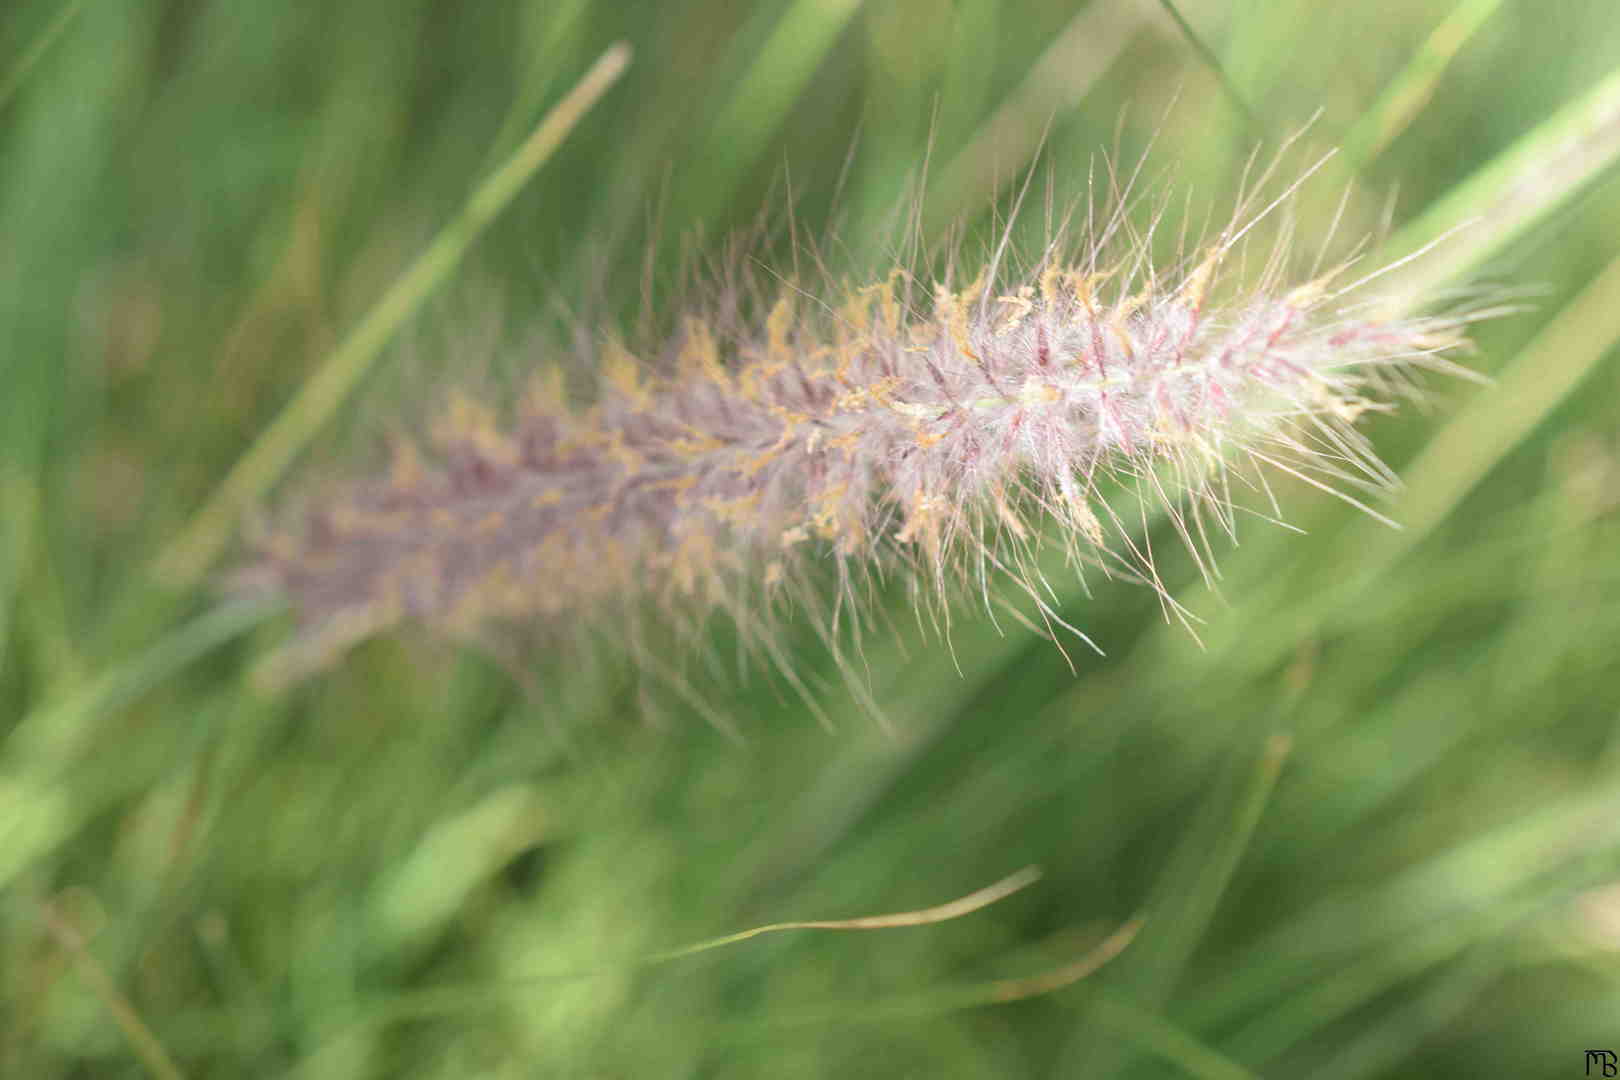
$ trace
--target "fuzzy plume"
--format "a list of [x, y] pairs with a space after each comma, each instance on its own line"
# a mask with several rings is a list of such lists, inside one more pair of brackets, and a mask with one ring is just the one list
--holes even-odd
[[929, 605], [1008, 581], [1048, 629], [1061, 622], [1034, 564], [1053, 523], [1074, 562], [1158, 582], [1139, 544], [1141, 523], [1117, 512], [1118, 492], [1131, 488], [1160, 504], [1205, 567], [1214, 533], [1234, 534], [1234, 488], [1268, 492], [1265, 472], [1278, 470], [1342, 495], [1394, 481], [1352, 425], [1364, 411], [1381, 408], [1414, 366], [1450, 366], [1444, 357], [1462, 346], [1465, 315], [1413, 317], [1361, 295], [1376, 273], [1351, 281], [1353, 261], [1287, 283], [1286, 238], [1273, 248], [1258, 279], [1239, 292], [1225, 279], [1255, 223], [1284, 202], [1291, 189], [1267, 207], [1239, 216], [1215, 241], [1166, 270], [1150, 263], [1151, 236], [1134, 231], [1121, 208], [1087, 225], [1080, 245], [1055, 240], [1029, 266], [1014, 269], [1005, 238], [970, 284], [953, 286], [949, 270], [932, 284], [904, 270], [837, 296], [785, 287], [754, 305], [761, 317], [720, 317], [721, 303], [689, 313], [663, 343], [638, 355], [605, 341], [593, 359], [602, 380], [593, 405], [571, 408], [556, 376], [539, 376], [507, 416], [458, 396], [431, 429], [431, 454], [400, 440], [390, 470], [315, 508], [304, 529], [264, 542], [246, 579], [291, 595], [302, 625], [278, 666], [293, 675], [406, 618], [457, 630], [491, 616], [535, 616], [560, 623], [657, 598], [667, 610], [727, 609], [745, 630], [764, 625], [774, 591], [815, 596], [814, 567], [831, 562], [839, 579], [836, 603], [803, 603], [831, 629], [873, 576], [903, 570]]

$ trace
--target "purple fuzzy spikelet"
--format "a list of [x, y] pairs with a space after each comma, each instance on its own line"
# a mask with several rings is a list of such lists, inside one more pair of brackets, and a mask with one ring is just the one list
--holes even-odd
[[1279, 471], [1340, 494], [1393, 481], [1353, 424], [1365, 410], [1382, 408], [1415, 366], [1448, 366], [1468, 316], [1386, 317], [1350, 278], [1349, 265], [1289, 285], [1274, 257], [1260, 280], [1236, 296], [1222, 281], [1252, 220], [1170, 271], [1153, 271], [1134, 233], [1121, 246], [1118, 216], [1067, 259], [1054, 247], [1026, 273], [1012, 274], [996, 259], [967, 287], [923, 283], [905, 271], [835, 297], [784, 288], [755, 323], [697, 310], [663, 346], [639, 357], [612, 343], [598, 349], [601, 390], [589, 409], [569, 408], [557, 386], [540, 377], [508, 418], [458, 397], [433, 429], [429, 456], [401, 442], [391, 470], [317, 509], [303, 531], [265, 543], [247, 579], [291, 595], [303, 629], [282, 658], [283, 673], [294, 674], [405, 618], [456, 628], [490, 616], [524, 615], [566, 621], [649, 597], [758, 623], [774, 589], [806, 585], [808, 568], [831, 561], [847, 595], [875, 573], [904, 570], [932, 602], [997, 579], [1012, 582], [1049, 625], [1059, 619], [1034, 568], [1034, 553], [1055, 524], [1074, 561], [1157, 581], [1135, 538], [1141, 527], [1109, 506], [1121, 483], [1151, 492], [1203, 563], [1212, 533], [1234, 533], [1234, 487], [1268, 492], [1265, 475]]

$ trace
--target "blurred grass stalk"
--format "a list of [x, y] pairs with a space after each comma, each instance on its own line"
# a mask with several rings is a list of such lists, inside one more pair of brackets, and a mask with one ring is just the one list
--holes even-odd
[[1366, 111], [1344, 139], [1344, 152], [1352, 167], [1359, 171], [1372, 162], [1410, 125], [1434, 92], [1446, 69], [1461, 49], [1501, 5], [1503, 0], [1461, 0], [1452, 12], [1432, 33], [1400, 73]]
[[[1154, 931], [1124, 960], [1112, 983], [1112, 991], [1147, 1015], [1158, 1018], [1207, 932], [1271, 797], [1293, 744], [1289, 735], [1268, 732], [1258, 755], [1240, 748], [1224, 783], [1208, 794], [1199, 817], [1184, 836], [1158, 882], [1147, 918]], [[1109, 1033], [1106, 1021], [1099, 1030], [1084, 1029], [1067, 1051], [1068, 1067], [1083, 1075], [1114, 1075], [1127, 1069], [1132, 1048], [1100, 1035]], [[1151, 1037], [1146, 1049], [1163, 1042], [1159, 1055], [1174, 1060], [1179, 1041], [1175, 1029], [1161, 1021], [1169, 1036], [1155, 1028], [1145, 1032]], [[1118, 1016], [1105, 1010], [1104, 1019]]]
[[[262, 495], [341, 404], [393, 334], [448, 277], [477, 236], [504, 209], [602, 95], [619, 79], [630, 61], [629, 48], [621, 43], [604, 53], [570, 93], [551, 110], [513, 156], [476, 189], [462, 212], [394, 285], [233, 468], [224, 483], [160, 560], [160, 574], [179, 584], [193, 583], [206, 572], [229, 538], [242, 508]], [[142, 653], [113, 665], [63, 699], [35, 707], [6, 735], [6, 771], [0, 775], [0, 810], [5, 810], [5, 854], [0, 859], [0, 884], [67, 837], [83, 817], [53, 785], [58, 769], [86, 744], [98, 718], [140, 696], [192, 662], [264, 621], [274, 608], [233, 605], [215, 609], [165, 634]], [[26, 554], [32, 497], [24, 479], [6, 471], [0, 495], [13, 523], [7, 545], [14, 555], [0, 570], [14, 571]]]
[[1398, 260], [1429, 248], [1424, 258], [1416, 259], [1385, 279], [1384, 287], [1393, 297], [1424, 297], [1477, 272], [1490, 260], [1567, 204], [1620, 159], [1620, 72], [1618, 68], [1583, 95], [1545, 120], [1398, 231], [1388, 244], [1391, 257]]
[[765, 149], [850, 20], [864, 0], [796, 0], [781, 17], [709, 129], [700, 157], [708, 165], [682, 200], [696, 220], [708, 219], [726, 205], [743, 174]]
[[431, 244], [390, 288], [231, 469], [218, 489], [156, 563], [159, 577], [177, 585], [194, 584], [207, 572], [231, 537], [243, 509], [264, 496], [360, 382], [396, 332], [453, 273], [474, 241], [517, 195], [603, 95], [618, 81], [630, 63], [630, 47], [621, 41], [602, 54], [571, 91], [549, 111], [526, 141], [475, 190], [460, 214], [440, 231]]
[[[19, 592], [19, 579], [32, 554], [31, 547], [40, 516], [40, 494], [37, 481], [20, 461], [0, 461], [0, 560], [0, 666], [4, 665], [11, 637], [13, 599]], [[42, 60], [73, 23], [83, 6], [83, 0], [68, 0], [0, 80], [0, 114], [4, 112]]]
[[[1620, 260], [1615, 260], [1553, 319], [1484, 390], [1435, 435], [1405, 472], [1399, 531], [1358, 518], [1319, 563], [1336, 577], [1324, 588], [1297, 593], [1297, 582], [1273, 578], [1244, 593], [1201, 658], [1178, 672], [1177, 684], [1221, 664], [1253, 673], [1275, 665], [1305, 637], [1349, 609], [1389, 569], [1430, 535], [1507, 455], [1520, 445], [1620, 341]], [[1620, 161], [1620, 71], [1615, 71], [1578, 100], [1549, 118], [1398, 233], [1389, 246], [1411, 260], [1391, 275], [1390, 293], [1404, 304], [1477, 274], [1489, 259], [1549, 219]]]
[[23, 85], [40, 61], [73, 23], [83, 5], [83, 0], [68, 0], [46, 26], [40, 32], [26, 52], [19, 58], [10, 71], [0, 82], [0, 111], [3, 111]]
[[1038, 151], [1056, 115], [1076, 107], [1148, 21], [1151, 13], [1144, 5], [1145, 0], [1129, 0], [1123, 3], [1092, 3], [1083, 8], [1043, 52], [1029, 72], [963, 148], [946, 163], [937, 181], [929, 185], [922, 231], [931, 238], [966, 212], [976, 212], [996, 198], [1005, 184], [1014, 179]]

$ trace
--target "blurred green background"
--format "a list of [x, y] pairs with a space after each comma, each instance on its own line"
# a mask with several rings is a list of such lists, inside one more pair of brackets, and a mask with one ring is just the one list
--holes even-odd
[[[1620, 440], [1620, 386], [1606, 354], [1620, 333], [1620, 192], [1607, 170], [1620, 130], [1605, 79], [1620, 63], [1612, 0], [1202, 1], [1169, 12], [1150, 0], [357, 0], [331, 5], [182, 0], [24, 1], [0, 9], [0, 1069], [4, 1077], [916, 1076], [1555, 1077], [1583, 1075], [1586, 1048], [1620, 1048]], [[1380, 507], [1409, 526], [1398, 534], [1307, 488], [1278, 485], [1296, 534], [1254, 522], [1209, 590], [1167, 529], [1152, 535], [1166, 582], [1205, 622], [1201, 646], [1140, 587], [1096, 581], [1065, 609], [1109, 654], [1073, 649], [1075, 673], [1051, 644], [968, 612], [947, 649], [912, 629], [902, 601], [864, 650], [890, 733], [857, 707], [812, 640], [801, 651], [836, 730], [830, 732], [769, 672], [736, 663], [728, 632], [663, 650], [742, 735], [734, 742], [633, 663], [607, 634], [578, 656], [543, 638], [522, 656], [539, 695], [476, 652], [404, 632], [367, 645], [304, 686], [267, 696], [247, 676], [285, 631], [219, 608], [212, 587], [165, 584], [151, 568], [252, 444], [498, 164], [615, 40], [635, 59], [390, 343], [298, 463], [365, 457], [370, 432], [446, 384], [483, 387], [538, 364], [568, 328], [657, 320], [681, 255], [792, 201], [807, 234], [838, 230], [834, 259], [871, 266], [896, 242], [890, 210], [923, 184], [926, 228], [984, 234], [998, 190], [1032, 164], [1061, 200], [1079, 196], [1099, 152], [1132, 162], [1218, 217], [1250, 148], [1294, 134], [1320, 108], [1307, 142], [1348, 147], [1300, 205], [1302, 242], [1354, 180], [1347, 234], [1448, 216], [1501, 240], [1467, 276], [1537, 290], [1528, 310], [1481, 327], [1476, 365], [1496, 386], [1430, 379], [1431, 403], [1366, 427], [1411, 486]], [[858, 932], [785, 932], [663, 963], [636, 958], [761, 923], [906, 911], [965, 895], [1032, 863], [1044, 879], [988, 909], [936, 925]], [[1146, 924], [1122, 954], [1086, 980], [1043, 984], [1134, 917]], [[1502, 199], [1481, 193], [1489, 164], [1528, 138]]]

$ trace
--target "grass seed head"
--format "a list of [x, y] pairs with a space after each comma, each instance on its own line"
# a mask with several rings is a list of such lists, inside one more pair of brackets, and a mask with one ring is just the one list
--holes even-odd
[[[1162, 266], [1152, 259], [1155, 222], [1138, 229], [1122, 193], [1076, 228], [1058, 227], [1033, 259], [1017, 259], [1009, 230], [970, 279], [955, 262], [932, 274], [897, 265], [865, 285], [728, 283], [684, 312], [670, 335], [636, 351], [604, 336], [590, 360], [601, 381], [590, 407], [571, 407], [549, 367], [511, 409], [497, 410], [455, 394], [430, 428], [426, 446], [398, 441], [389, 468], [315, 507], [302, 528], [263, 544], [244, 579], [291, 595], [302, 627], [275, 663], [282, 677], [295, 675], [403, 619], [459, 630], [494, 616], [532, 616], [559, 624], [641, 608], [649, 597], [667, 614], [727, 610], [745, 636], [769, 633], [774, 615], [791, 605], [834, 639], [871, 584], [900, 573], [936, 616], [963, 592], [986, 597], [995, 580], [1046, 628], [1065, 624], [1036, 563], [1055, 536], [1074, 565], [1140, 578], [1164, 593], [1140, 539], [1141, 514], [1121, 508], [1124, 491], [1156, 502], [1208, 572], [1214, 535], [1234, 536], [1243, 491], [1258, 492], [1277, 515], [1266, 476], [1282, 473], [1345, 496], [1394, 483], [1355, 424], [1367, 411], [1387, 409], [1418, 367], [1449, 367], [1469, 314], [1416, 315], [1423, 297], [1392, 305], [1370, 295], [1355, 259], [1290, 280], [1292, 230], [1281, 229], [1257, 276], [1244, 277], [1256, 224], [1286, 206], [1292, 187], [1263, 207], [1251, 194], [1222, 233]], [[826, 602], [825, 565], [832, 565], [837, 601]]]

